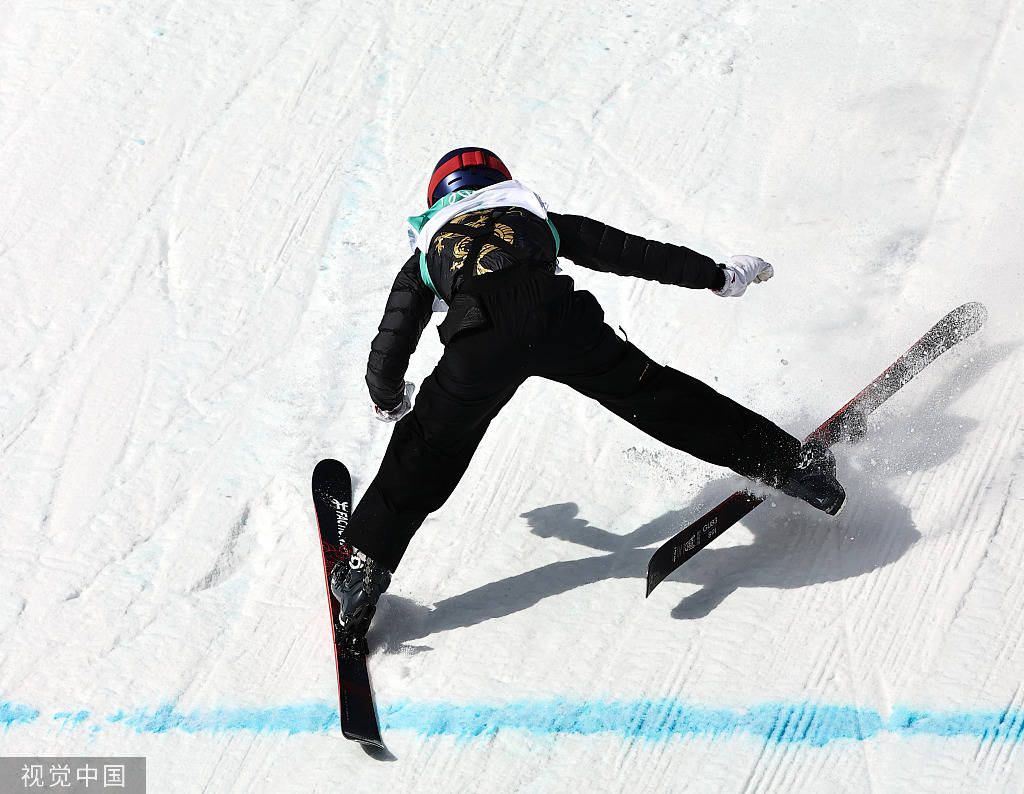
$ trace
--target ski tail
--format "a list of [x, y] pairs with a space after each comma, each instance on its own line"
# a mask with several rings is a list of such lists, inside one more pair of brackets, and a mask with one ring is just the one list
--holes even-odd
[[657, 549], [649, 562], [647, 574], [645, 598], [649, 596], [657, 585], [728, 528], [740, 520], [763, 501], [764, 497], [757, 496], [746, 491], [737, 491], [721, 503], [696, 520]]

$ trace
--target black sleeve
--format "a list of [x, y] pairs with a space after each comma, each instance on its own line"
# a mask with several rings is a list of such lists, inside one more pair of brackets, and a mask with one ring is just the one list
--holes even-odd
[[559, 254], [582, 266], [599, 271], [640, 278], [682, 287], [720, 289], [724, 284], [724, 273], [712, 259], [685, 247], [650, 240], [627, 233], [587, 217], [549, 212], [548, 216], [559, 233], [560, 241]]
[[434, 296], [431, 290], [425, 286], [419, 274], [419, 251], [417, 250], [404, 264], [393, 284], [377, 334], [372, 342], [365, 379], [374, 404], [385, 410], [391, 410], [400, 404], [404, 396], [404, 379], [410, 359], [431, 316]]

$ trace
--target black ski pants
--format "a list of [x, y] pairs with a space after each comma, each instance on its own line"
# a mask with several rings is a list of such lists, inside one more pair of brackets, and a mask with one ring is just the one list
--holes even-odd
[[378, 472], [352, 516], [347, 532], [348, 542], [394, 572], [412, 538], [428, 514], [442, 507], [457, 485], [492, 420], [529, 376], [539, 376], [566, 384], [662, 442], [711, 463], [726, 466], [743, 475], [775, 483], [792, 471], [801, 442], [768, 420], [684, 373], [658, 364], [606, 325], [602, 308], [590, 292], [574, 290], [571, 278], [524, 267], [475, 277], [463, 288], [477, 299], [488, 320], [487, 325], [455, 336], [417, 394], [414, 409], [397, 423]]

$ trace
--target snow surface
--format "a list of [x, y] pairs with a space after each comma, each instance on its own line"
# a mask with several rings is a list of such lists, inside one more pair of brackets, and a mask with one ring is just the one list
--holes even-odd
[[[420, 3], [7, 0], [0, 11], [0, 755], [146, 755], [150, 791], [1024, 791], [1024, 495], [1022, 346], [1024, 12], [1019, 1], [714, 0], [698, 3]], [[315, 461], [329, 455], [349, 463], [358, 493], [375, 471], [391, 429], [373, 420], [362, 378], [367, 352], [395, 271], [407, 254], [403, 217], [421, 210], [429, 167], [444, 150], [469, 143], [491, 147], [552, 206], [713, 254], [758, 253], [776, 265], [776, 278], [735, 300], [565, 267], [644, 351], [707, 381], [802, 436], [844, 403], [947, 310], [970, 299], [989, 305], [989, 324], [873, 415], [867, 441], [836, 448], [852, 503], [836, 521], [778, 495], [643, 599], [650, 551], [742, 480], [659, 445], [561, 386], [531, 380], [493, 425], [460, 489], [417, 535], [374, 625], [372, 671], [390, 757], [374, 759], [340, 737], [326, 602], [308, 482]], [[442, 349], [428, 328], [409, 375], [420, 382]]]

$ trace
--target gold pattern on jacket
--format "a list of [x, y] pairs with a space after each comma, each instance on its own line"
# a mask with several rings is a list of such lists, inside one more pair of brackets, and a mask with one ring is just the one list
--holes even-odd
[[[440, 255], [448, 242], [457, 240], [452, 250], [451, 272], [457, 272], [462, 269], [473, 243], [473, 238], [458, 231], [441, 232], [435, 237], [434, 244], [436, 252]], [[489, 223], [493, 208], [469, 213], [453, 218], [451, 222], [475, 228], [483, 228]], [[515, 234], [512, 228], [497, 221], [493, 227], [493, 234], [509, 245], [514, 243]], [[476, 274], [482, 275], [493, 271], [480, 264], [490, 252], [497, 250], [497, 246], [486, 242], [482, 247], [477, 257]], [[506, 214], [522, 214], [523, 210], [517, 208], [508, 210]]]

